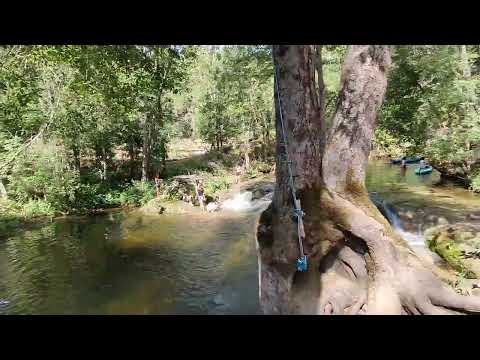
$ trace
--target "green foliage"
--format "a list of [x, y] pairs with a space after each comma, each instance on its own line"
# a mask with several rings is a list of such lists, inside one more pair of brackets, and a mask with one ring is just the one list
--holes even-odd
[[336, 107], [337, 96], [340, 89], [341, 70], [344, 56], [346, 52], [347, 46], [343, 45], [327, 45], [322, 47], [322, 61], [323, 65], [322, 67], [325, 90], [325, 117], [328, 127], [331, 123]]
[[154, 186], [151, 182], [133, 181], [132, 184], [125, 189], [121, 192], [119, 194], [118, 200], [121, 205], [134, 206], [144, 205], [149, 201], [155, 198], [156, 194]]
[[376, 132], [375, 145], [391, 154], [399, 155], [399, 149], [401, 154], [421, 154], [426, 156], [430, 162], [449, 174], [457, 174], [457, 170], [461, 168], [461, 176], [471, 179], [471, 187], [476, 189], [478, 185], [476, 176], [468, 176], [468, 172], [474, 169], [473, 164], [480, 159], [475, 149], [480, 146], [480, 76], [477, 65], [479, 51], [475, 46], [405, 46], [396, 46], [393, 58], [393, 68], [390, 73], [386, 97], [380, 116], [379, 127]]
[[[7, 178], [9, 182], [8, 184], [9, 194], [12, 198], [21, 203], [27, 203], [31, 200], [41, 200], [48, 204], [50, 209], [59, 212], [66, 212], [71, 208], [75, 206], [76, 192], [80, 179], [79, 174], [68, 166], [63, 149], [51, 143], [37, 143], [28, 152], [18, 158]], [[32, 205], [34, 209], [36, 205]]]
[[374, 146], [377, 151], [381, 155], [390, 155], [396, 158], [403, 156], [405, 149], [398, 145], [398, 140], [393, 136], [386, 130], [382, 128], [377, 128], [375, 131]]
[[[172, 98], [184, 89], [198, 47], [169, 45], [149, 46], [0, 46], [0, 174], [5, 179], [9, 196], [22, 204], [29, 204], [32, 200], [45, 202], [53, 212], [86, 211], [100, 207], [143, 202], [149, 191], [136, 184], [125, 190], [120, 200], [108, 194], [114, 187], [136, 175], [135, 169], [129, 172], [127, 179], [119, 177], [115, 162], [116, 152], [125, 149], [134, 157], [140, 157], [141, 150], [148, 153], [148, 178], [167, 156], [166, 143], [181, 132], [175, 125], [175, 114]], [[132, 159], [132, 167], [141, 163]], [[35, 203], [31, 209], [37, 209], [39, 205]], [[31, 210], [32, 216], [39, 212]]]
[[202, 72], [202, 82], [198, 83], [198, 77], [192, 77], [192, 81], [197, 81], [191, 84], [192, 94], [190, 105], [194, 108], [195, 131], [203, 140], [217, 149], [228, 143], [242, 144], [244, 153], [252, 151], [250, 144], [260, 141], [266, 146], [273, 142], [273, 71], [269, 46], [226, 46], [220, 51], [212, 54], [205, 50], [200, 53], [197, 72]]
[[52, 205], [48, 202], [44, 200], [30, 200], [24, 204], [23, 203], [22, 209], [22, 213], [25, 218], [30, 218], [42, 216], [52, 216], [55, 214], [55, 210]]
[[208, 178], [206, 182], [205, 180], [204, 186], [206, 194], [208, 194], [212, 196], [214, 196], [221, 192], [229, 189], [232, 183], [232, 180], [226, 173], [213, 177]]
[[471, 175], [471, 189], [476, 192], [480, 192], [480, 171], [478, 170]]

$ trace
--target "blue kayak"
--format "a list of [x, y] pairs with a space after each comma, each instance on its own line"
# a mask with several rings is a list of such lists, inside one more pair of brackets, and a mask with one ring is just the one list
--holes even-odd
[[433, 167], [431, 166], [427, 166], [423, 168], [419, 168], [415, 170], [415, 174], [420, 175], [428, 174], [432, 172], [433, 171]]
[[[407, 164], [417, 163], [421, 161], [421, 158], [419, 157], [415, 158], [407, 158], [406, 161]], [[391, 160], [391, 164], [401, 164], [402, 160], [400, 159], [393, 159], [395, 160]]]

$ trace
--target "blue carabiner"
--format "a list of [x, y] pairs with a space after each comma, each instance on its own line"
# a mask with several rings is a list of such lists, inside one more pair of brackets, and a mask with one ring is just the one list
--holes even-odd
[[307, 259], [306, 255], [304, 255], [297, 259], [297, 271], [302, 272], [308, 271], [307, 270]]

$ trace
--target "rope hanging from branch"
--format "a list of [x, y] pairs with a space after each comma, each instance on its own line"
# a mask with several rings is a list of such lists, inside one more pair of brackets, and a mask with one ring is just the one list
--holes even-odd
[[304, 273], [307, 269], [307, 257], [304, 252], [303, 243], [305, 236], [303, 221], [304, 213], [301, 207], [300, 200], [297, 198], [292, 169], [292, 162], [289, 157], [287, 136], [286, 135], [283, 114], [283, 109], [278, 82], [279, 74], [277, 65], [275, 63], [275, 87], [277, 95], [282, 137], [282, 141], [281, 145], [285, 151], [285, 157], [288, 171], [289, 185], [292, 194], [294, 209], [294, 214], [297, 219], [297, 228], [300, 256], [297, 260], [297, 270]]

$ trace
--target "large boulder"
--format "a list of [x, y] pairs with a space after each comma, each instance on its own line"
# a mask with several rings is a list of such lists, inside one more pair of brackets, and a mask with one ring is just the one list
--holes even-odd
[[197, 177], [193, 175], [182, 175], [173, 177], [171, 182], [167, 185], [168, 187], [167, 191], [171, 195], [176, 195], [172, 196], [177, 200], [183, 200], [184, 197], [191, 195], [195, 193], [195, 181]]
[[267, 194], [273, 193], [274, 189], [274, 184], [270, 182], [259, 181], [251, 185], [244, 186], [241, 190], [244, 192], [251, 192], [252, 194], [252, 200], [256, 200], [264, 198]]

